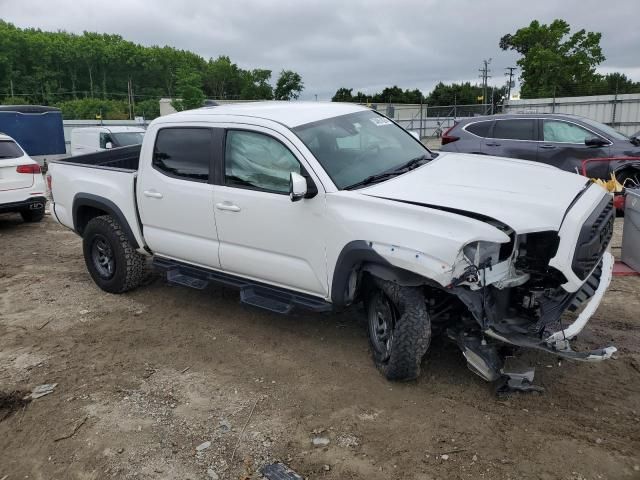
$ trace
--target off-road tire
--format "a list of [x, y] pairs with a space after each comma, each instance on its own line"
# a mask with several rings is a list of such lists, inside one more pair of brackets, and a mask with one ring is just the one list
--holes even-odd
[[[132, 290], [139, 286], [148, 273], [145, 256], [135, 250], [119, 224], [111, 215], [96, 217], [89, 221], [83, 232], [83, 250], [86, 266], [93, 280], [101, 289], [110, 293], [119, 294]], [[94, 262], [92, 251], [93, 243], [98, 238], [104, 239], [110, 248], [113, 257], [114, 265], [113, 274], [109, 277], [101, 274]]]
[[388, 281], [376, 280], [375, 285], [365, 296], [365, 305], [368, 318], [378, 296], [382, 295], [390, 302], [396, 313], [396, 319], [388, 349], [386, 355], [381, 355], [375, 347], [370, 328], [369, 337], [373, 359], [377, 367], [388, 380], [395, 381], [408, 381], [417, 379], [420, 374], [421, 362], [428, 349], [431, 338], [431, 324], [425, 301], [423, 290], [418, 287], [404, 287]]
[[44, 217], [44, 209], [39, 210], [23, 210], [19, 212], [24, 222], [29, 223], [33, 223], [40, 222]]

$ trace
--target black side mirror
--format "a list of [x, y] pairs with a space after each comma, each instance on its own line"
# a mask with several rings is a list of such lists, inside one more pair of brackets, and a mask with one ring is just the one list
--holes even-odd
[[605, 145], [609, 142], [607, 142], [603, 139], [599, 137], [591, 136], [593, 137], [587, 137], [584, 142], [586, 147], [600, 147]]

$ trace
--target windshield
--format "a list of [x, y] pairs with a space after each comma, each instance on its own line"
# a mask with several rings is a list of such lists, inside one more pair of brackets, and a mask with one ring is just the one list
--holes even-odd
[[14, 141], [8, 140], [2, 140], [0, 143], [0, 159], [9, 159], [22, 157], [24, 154], [21, 149]]
[[314, 155], [339, 189], [343, 189], [363, 181], [371, 176], [395, 169], [418, 157], [430, 154], [429, 150], [406, 131], [388, 119], [372, 111], [363, 111], [302, 125], [293, 129], [294, 131]]
[[143, 140], [144, 133], [140, 132], [123, 132], [119, 133], [112, 133], [111, 135], [118, 147], [119, 146], [124, 146], [141, 144]]
[[599, 129], [603, 134], [608, 135], [611, 139], [620, 140], [629, 140], [629, 137], [625, 135], [611, 127], [605, 124], [598, 122], [592, 120], [587, 118], [581, 118], [580, 120], [586, 124], [593, 127]]

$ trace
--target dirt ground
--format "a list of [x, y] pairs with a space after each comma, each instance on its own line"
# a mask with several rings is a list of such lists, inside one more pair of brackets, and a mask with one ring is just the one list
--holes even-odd
[[[544, 394], [518, 394], [502, 400], [494, 395], [493, 387], [470, 372], [456, 347], [436, 338], [428, 354], [419, 381], [406, 384], [387, 383], [375, 369], [369, 355], [363, 313], [357, 309], [337, 315], [304, 313], [280, 316], [239, 304], [238, 292], [217, 286], [198, 291], [168, 285], [162, 278], [121, 297], [102, 292], [92, 283], [83, 263], [80, 238], [47, 218], [41, 224], [25, 224], [16, 216], [0, 217], [0, 390], [8, 400], [0, 408], [0, 479], [98, 479], [102, 478], [219, 479], [259, 478], [258, 468], [279, 459], [304, 477], [326, 479], [640, 479], [640, 277], [615, 278], [595, 317], [577, 342], [577, 348], [593, 348], [613, 344], [620, 349], [615, 359], [599, 364], [560, 363], [552, 355], [524, 352], [521, 359], [537, 367], [536, 382], [547, 389]], [[23, 405], [13, 391], [27, 391], [43, 383], [58, 383], [53, 393]]]

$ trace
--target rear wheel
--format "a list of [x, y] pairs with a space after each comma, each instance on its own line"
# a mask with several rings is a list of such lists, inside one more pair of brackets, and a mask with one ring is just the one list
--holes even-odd
[[83, 231], [83, 251], [87, 268], [94, 282], [102, 289], [111, 293], [123, 293], [139, 286], [146, 274], [146, 258], [133, 248], [128, 238], [116, 220], [110, 216], [101, 216], [91, 219]]
[[22, 218], [24, 222], [31, 223], [40, 222], [44, 217], [44, 210], [42, 209], [40, 210], [24, 210], [20, 212]]
[[402, 287], [391, 282], [377, 281], [374, 289], [369, 292], [366, 299], [366, 308], [370, 343], [374, 362], [387, 379], [400, 381], [413, 380], [419, 376], [421, 361], [428, 349], [431, 337], [431, 326], [422, 289], [415, 287]]

